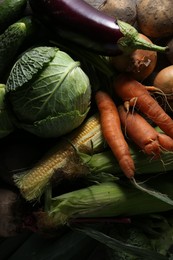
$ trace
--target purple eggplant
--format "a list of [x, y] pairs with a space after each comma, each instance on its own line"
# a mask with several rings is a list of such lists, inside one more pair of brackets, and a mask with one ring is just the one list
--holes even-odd
[[156, 46], [154, 47], [145, 42], [141, 44], [136, 36], [138, 34], [135, 28], [128, 24], [124, 22], [120, 23], [110, 16], [98, 10], [84, 1], [80, 0], [29, 0], [30, 5], [33, 11], [39, 19], [50, 26], [50, 27], [55, 29], [57, 35], [80, 46], [85, 47], [89, 49], [105, 55], [111, 56], [120, 54], [124, 50], [130, 51], [138, 48], [154, 50], [159, 51], [165, 51], [164, 46], [157, 50]]

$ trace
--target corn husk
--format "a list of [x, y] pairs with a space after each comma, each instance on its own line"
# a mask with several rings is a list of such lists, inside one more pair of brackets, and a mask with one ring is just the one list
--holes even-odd
[[33, 168], [19, 174], [14, 174], [14, 180], [22, 195], [28, 201], [32, 200], [37, 199], [41, 196], [50, 182], [52, 177], [56, 174], [60, 180], [64, 178], [77, 177], [80, 173], [87, 174], [89, 170], [81, 164], [81, 168], [79, 168], [80, 163], [80, 159], [77, 153], [77, 151], [88, 153], [93, 153], [103, 148], [104, 143], [98, 116], [99, 115], [95, 114], [88, 119], [77, 129], [69, 135], [64, 137], [64, 139], [58, 141], [56, 145], [52, 149], [47, 152], [43, 158], [35, 164]]
[[116, 181], [108, 182], [103, 182], [99, 184], [92, 185], [88, 187], [63, 194], [59, 196], [52, 198], [47, 213], [48, 219], [52, 221], [52, 222], [55, 227], [67, 224], [72, 220], [79, 218], [95, 218], [125, 216], [130, 216], [167, 211], [173, 209], [173, 205], [172, 201], [173, 197], [173, 192], [172, 185], [173, 177], [171, 174], [166, 176], [164, 174], [156, 177], [147, 181], [147, 185], [154, 190], [155, 190], [160, 194], [166, 194], [168, 201], [164, 201], [158, 198], [140, 190], [135, 187], [127, 182], [120, 182]]
[[[171, 151], [166, 151], [162, 152], [159, 158], [155, 159], [154, 159], [149, 156], [145, 154], [136, 147], [132, 146], [134, 145], [129, 144], [130, 149], [130, 153], [134, 161], [136, 172], [135, 170], [135, 175], [142, 174], [153, 174], [153, 173], [157, 174], [160, 172], [165, 172], [173, 170], [173, 161], [172, 159], [173, 155]], [[115, 175], [115, 176], [119, 177], [123, 176], [123, 174], [118, 162], [110, 149], [91, 155], [82, 153], [80, 153], [80, 157], [85, 165], [89, 168], [91, 174], [94, 175], [99, 175], [100, 173], [111, 174]]]
[[[101, 130], [98, 113], [89, 118], [76, 130], [55, 145], [41, 160], [37, 162], [33, 168], [22, 173], [14, 175], [14, 179], [17, 186], [20, 190], [23, 197], [29, 201], [39, 199], [53, 179], [54, 185], [58, 185], [59, 182], [65, 179], [74, 179], [83, 176], [95, 178], [99, 175], [105, 173], [107, 181], [110, 173], [119, 178], [119, 177], [125, 176], [119, 166], [118, 162], [109, 148], [105, 149], [106, 145]], [[162, 152], [159, 158], [153, 159], [145, 154], [136, 147], [129, 143], [130, 151], [134, 161], [136, 170], [135, 174], [148, 174], [171, 171], [173, 168], [172, 152], [166, 151]]]

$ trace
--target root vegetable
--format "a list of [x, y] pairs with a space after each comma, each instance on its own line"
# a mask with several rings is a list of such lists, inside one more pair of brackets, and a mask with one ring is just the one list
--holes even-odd
[[173, 139], [168, 136], [164, 134], [158, 134], [158, 139], [161, 146], [161, 149], [167, 151], [173, 151]]
[[115, 79], [113, 84], [113, 88], [115, 92], [124, 102], [128, 102], [130, 106], [135, 106], [150, 119], [157, 125], [169, 136], [173, 139], [173, 120], [150, 94], [146, 87], [139, 82], [133, 79], [130, 75], [126, 74], [122, 74], [122, 75]]
[[172, 10], [173, 6], [173, 1], [171, 0], [139, 0], [141, 1], [137, 1], [137, 21], [139, 28], [142, 32], [144, 34], [147, 36], [155, 38], [157, 37], [159, 38], [173, 35], [173, 14]]
[[[121, 72], [125, 71], [131, 73], [133, 77], [137, 80], [142, 81], [150, 75], [154, 70], [156, 66], [157, 60], [157, 52], [155, 51], [151, 51], [139, 49], [136, 50], [129, 54], [124, 54], [111, 57], [110, 58], [110, 62], [113, 67], [117, 70]], [[153, 42], [149, 39], [149, 38], [142, 34], [139, 34], [139, 38], [141, 38], [151, 43]]]
[[108, 1], [102, 0], [83, 0], [86, 2], [91, 5], [97, 9], [100, 9], [105, 3], [106, 2]]
[[154, 79], [153, 85], [159, 89], [165, 94], [166, 102], [166, 110], [170, 112], [172, 112], [173, 110], [173, 65], [171, 65], [164, 68], [157, 73]]
[[154, 79], [154, 86], [160, 89], [166, 94], [168, 99], [171, 98], [173, 99], [173, 65], [169, 65], [171, 66], [168, 66], [163, 69], [159, 72], [158, 73]]
[[136, 1], [134, 0], [107, 0], [100, 6], [99, 10], [115, 18], [123, 21], [133, 25], [136, 21], [136, 15], [137, 17], [136, 8]]
[[173, 151], [173, 139], [172, 139], [164, 134], [160, 134], [139, 114], [136, 111], [132, 113], [130, 110], [128, 113], [122, 105], [118, 108], [120, 118], [122, 125], [124, 128], [128, 138], [129, 136], [146, 154], [151, 155], [155, 158], [161, 157], [160, 156], [161, 152], [166, 150]]
[[119, 163], [120, 167], [124, 173], [128, 178], [130, 178], [134, 176], [135, 168], [133, 160], [130, 154], [129, 148], [127, 143], [124, 137], [121, 129], [121, 125], [117, 109], [115, 104], [110, 96], [105, 92], [101, 90], [97, 92], [95, 96], [98, 109], [100, 113], [100, 119], [103, 135], [105, 139]]

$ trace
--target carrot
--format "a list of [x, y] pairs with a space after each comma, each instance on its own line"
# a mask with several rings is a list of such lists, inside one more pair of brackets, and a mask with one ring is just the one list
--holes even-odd
[[127, 143], [124, 137], [123, 133], [121, 129], [121, 123], [119, 117], [117, 108], [111, 97], [105, 92], [100, 90], [96, 93], [95, 98], [100, 114], [100, 119], [103, 136], [111, 149], [116, 158], [119, 163], [120, 167], [124, 173], [128, 178], [132, 178], [134, 176], [135, 168], [133, 160], [130, 154], [129, 148]]
[[168, 136], [167, 135], [158, 133], [140, 114], [135, 111], [132, 113], [131, 111], [127, 112], [124, 106], [122, 106], [122, 105], [118, 107], [119, 116], [121, 121], [122, 126], [124, 127], [125, 131], [130, 138], [147, 154], [149, 155], [153, 155], [154, 158], [158, 158], [160, 155], [162, 151], [173, 151], [173, 139]]
[[113, 88], [116, 94], [117, 95], [122, 98], [123, 101], [126, 102], [128, 101], [131, 106], [135, 105], [138, 109], [154, 122], [157, 125], [169, 136], [173, 139], [173, 122], [172, 118], [168, 115], [158, 103], [150, 94], [146, 87], [139, 82], [132, 78], [130, 75], [126, 74], [121, 74], [113, 83]]
[[164, 134], [158, 134], [158, 139], [160, 144], [162, 148], [163, 149], [167, 151], [173, 151], [173, 139], [168, 136]]

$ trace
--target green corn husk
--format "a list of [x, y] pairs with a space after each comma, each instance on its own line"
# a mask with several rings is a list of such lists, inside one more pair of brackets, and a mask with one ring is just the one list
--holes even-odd
[[45, 154], [32, 168], [21, 173], [14, 174], [14, 181], [17, 187], [19, 188], [22, 195], [25, 199], [29, 201], [40, 198], [43, 193], [50, 182], [52, 177], [56, 174], [57, 176], [57, 183], [63, 178], [73, 178], [74, 176], [81, 175], [81, 173], [78, 174], [78, 170], [85, 174], [89, 171], [82, 166], [79, 166], [80, 162], [80, 159], [77, 153], [76, 149], [84, 153], [91, 153], [97, 151], [103, 150], [103, 138], [100, 127], [98, 114], [95, 114], [86, 120], [80, 127], [75, 130], [70, 134], [65, 136], [65, 138], [58, 141], [56, 145]]
[[[51, 199], [47, 213], [47, 220], [55, 227], [56, 227], [70, 223], [71, 220], [78, 218], [95, 218], [125, 216], [130, 216], [167, 211], [173, 209], [173, 204], [170, 204], [138, 189], [127, 181], [122, 183], [113, 181], [109, 182], [111, 181], [98, 184], [92, 185], [88, 187], [67, 193], [58, 196]], [[166, 194], [172, 201], [173, 197], [173, 191], [172, 186], [173, 176], [170, 174], [163, 174], [147, 181], [147, 185], [161, 194]]]
[[[159, 158], [155, 159], [153, 159], [149, 156], [145, 154], [141, 151], [135, 147], [129, 145], [130, 147], [130, 152], [135, 164], [135, 175], [142, 174], [151, 174], [155, 173], [156, 174], [160, 172], [165, 172], [173, 170], [173, 153], [170, 151], [166, 151], [162, 152]], [[102, 152], [91, 155], [82, 153], [80, 153], [80, 157], [85, 165], [89, 168], [91, 175], [96, 175], [102, 173], [112, 174], [118, 177], [123, 175], [122, 171], [118, 163], [118, 162], [110, 149]]]
[[[108, 175], [110, 174], [119, 177], [125, 176], [124, 175], [115, 157], [110, 150], [105, 151], [105, 141], [102, 134], [98, 114], [95, 114], [89, 118], [77, 129], [69, 135], [65, 137], [65, 139], [58, 142], [56, 146], [46, 153], [44, 157], [39, 160], [32, 168], [24, 172], [15, 174], [14, 179], [15, 184], [19, 188], [22, 195], [28, 201], [39, 199], [53, 179], [54, 186], [58, 184], [64, 179], [72, 180], [84, 176], [88, 178], [98, 178], [96, 176], [104, 173]], [[133, 147], [131, 143], [128, 144], [134, 161], [136, 170], [135, 174], [156, 173], [169, 171], [173, 170], [172, 152], [166, 151], [162, 152], [159, 159], [153, 159], [145, 154], [136, 147]]]

